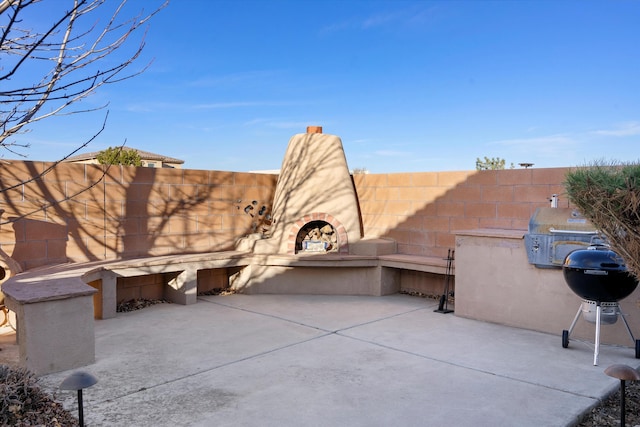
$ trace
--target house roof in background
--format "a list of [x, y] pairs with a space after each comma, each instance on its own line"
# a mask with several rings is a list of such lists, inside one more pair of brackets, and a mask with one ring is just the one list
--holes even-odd
[[[179, 159], [159, 154], [137, 149], [132, 147], [124, 147], [124, 149], [129, 150], [133, 150], [137, 152], [140, 157], [144, 160], [152, 160], [161, 161], [167, 163], [184, 164], [184, 160]], [[92, 152], [84, 153], [69, 157], [64, 161], [71, 162], [81, 161], [95, 159], [101, 151]]]

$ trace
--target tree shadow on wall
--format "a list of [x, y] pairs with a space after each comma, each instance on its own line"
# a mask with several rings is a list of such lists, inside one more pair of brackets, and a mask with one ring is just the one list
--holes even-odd
[[[233, 199], [214, 200], [213, 195], [220, 183], [212, 182], [208, 171], [170, 170], [150, 168], [118, 166], [114, 172], [109, 174], [102, 184], [103, 189], [101, 193], [105, 200], [91, 199], [89, 204], [102, 208], [103, 221], [102, 234], [95, 242], [104, 248], [104, 258], [125, 258], [222, 250], [233, 244], [234, 239], [216, 235], [216, 231], [211, 228], [208, 221], [212, 213], [211, 201], [216, 201], [228, 210], [233, 209]], [[184, 182], [185, 174], [189, 174], [188, 182]], [[247, 233], [250, 225], [246, 225]]]
[[67, 253], [67, 227], [64, 225], [56, 224], [51, 222], [35, 220], [24, 218], [9, 217], [9, 219], [12, 223], [16, 242], [11, 257], [15, 260], [20, 260], [20, 264], [23, 270], [25, 270], [45, 264], [64, 263], [68, 262]]
[[108, 243], [115, 246], [114, 252], [126, 256], [158, 255], [177, 252], [195, 252], [190, 244], [189, 237], [198, 233], [198, 219], [193, 210], [205, 205], [211, 196], [215, 186], [208, 183], [207, 174], [203, 174], [205, 179], [189, 185], [174, 184], [164, 182], [158, 175], [163, 173], [154, 168], [134, 168], [132, 178], [127, 180], [130, 184], [121, 188], [125, 191], [121, 215], [115, 215], [106, 219], [108, 227], [118, 231]]
[[[234, 174], [218, 174], [230, 177], [231, 182], [222, 182], [210, 176], [216, 172], [180, 170], [165, 171], [157, 169], [116, 166], [57, 164], [49, 170], [46, 162], [9, 162], [0, 169], [0, 199], [10, 219], [2, 223], [0, 243], [14, 246], [14, 258], [29, 268], [49, 264], [71, 261], [89, 261], [150, 255], [220, 250], [232, 246], [238, 234], [249, 234], [255, 227], [250, 216], [243, 212], [235, 216], [229, 225], [234, 233], [213, 226], [212, 215], [220, 223], [219, 217], [228, 212], [237, 212], [236, 204], [244, 198], [242, 191], [232, 197], [213, 198], [214, 190], [225, 183], [232, 187]], [[6, 232], [9, 224], [14, 228], [13, 237]], [[41, 258], [33, 255], [38, 253], [45, 253]]]

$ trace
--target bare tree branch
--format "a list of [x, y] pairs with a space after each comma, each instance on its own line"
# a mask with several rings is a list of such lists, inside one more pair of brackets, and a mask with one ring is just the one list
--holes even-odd
[[[26, 28], [26, 17], [37, 12], [44, 2], [40, 0], [0, 0], [0, 86], [0, 147], [13, 152], [13, 147], [26, 147], [10, 138], [26, 131], [31, 124], [50, 117], [94, 111], [107, 105], [91, 108], [72, 108], [103, 85], [122, 81], [142, 73], [149, 64], [138, 70], [128, 71], [129, 67], [139, 58], [144, 46], [146, 31], [142, 33], [138, 45], [132, 52], [104, 69], [104, 65], [117, 52], [126, 47], [130, 38], [147, 24], [148, 20], [166, 5], [166, 1], [149, 14], [140, 13], [132, 18], [122, 17], [127, 0], [121, 0], [103, 27], [96, 21], [90, 24], [86, 22], [112, 3], [107, 0], [66, 0], [70, 9], [62, 9], [44, 28]], [[35, 83], [14, 82], [14, 77], [24, 75], [41, 76], [34, 78]]]
[[[0, 188], [0, 194], [21, 186], [30, 182], [40, 179], [52, 170], [59, 164], [63, 162], [73, 155], [79, 151], [84, 148], [97, 138], [105, 129], [108, 116], [108, 112], [107, 110], [101, 129], [85, 142], [69, 153], [62, 158], [56, 161], [49, 166], [40, 173], [29, 179], [8, 187], [4, 187]], [[120, 147], [124, 147], [126, 142]]]

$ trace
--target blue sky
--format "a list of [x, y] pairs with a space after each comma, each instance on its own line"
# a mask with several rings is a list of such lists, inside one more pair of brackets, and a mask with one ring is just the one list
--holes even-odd
[[[310, 125], [322, 125], [324, 132], [341, 136], [350, 168], [367, 168], [371, 173], [475, 169], [476, 157], [501, 157], [512, 163], [531, 162], [537, 167], [576, 166], [598, 159], [640, 160], [640, 1], [507, 1], [392, 1], [174, 0], [152, 20], [140, 65], [153, 58], [152, 66], [137, 78], [103, 88], [84, 103], [88, 106], [109, 102], [108, 128], [85, 151], [95, 151], [121, 144], [185, 160], [184, 168], [239, 171], [279, 169], [289, 138]], [[32, 144], [25, 152], [30, 160], [56, 160], [99, 130], [104, 112], [44, 120], [16, 141]], [[129, 10], [149, 9], [160, 0], [129, 0]]]

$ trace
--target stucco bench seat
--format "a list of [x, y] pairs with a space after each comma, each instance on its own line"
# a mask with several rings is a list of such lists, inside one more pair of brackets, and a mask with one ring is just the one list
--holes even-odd
[[[380, 266], [384, 267], [408, 270], [430, 273], [437, 274], [447, 274], [447, 259], [445, 258], [421, 256], [402, 254], [379, 255]], [[455, 274], [455, 268], [452, 267], [450, 274]]]
[[299, 255], [254, 255], [251, 263], [263, 265], [301, 267], [334, 267], [338, 268], [361, 267], [374, 267], [378, 266], [378, 257], [374, 256], [350, 255], [331, 253], [327, 254]]
[[354, 254], [350, 255], [333, 253], [326, 254], [268, 255], [254, 255], [251, 264], [232, 281], [232, 288], [239, 292], [250, 294], [261, 293], [363, 295], [386, 295], [400, 291], [404, 270], [441, 275], [447, 274], [447, 260], [442, 258], [397, 254], [378, 254], [380, 247], [388, 243], [380, 240], [362, 250], [362, 254]]
[[199, 270], [248, 266], [251, 261], [251, 254], [243, 251], [222, 251], [206, 253], [159, 256], [121, 260], [101, 264], [83, 273], [82, 280], [86, 283], [90, 283], [100, 289], [100, 301], [99, 318], [105, 319], [116, 317], [117, 298], [116, 294], [117, 284], [117, 278], [167, 273], [179, 273], [166, 284], [164, 296], [169, 301], [180, 304], [187, 305], [197, 303], [197, 274]]

